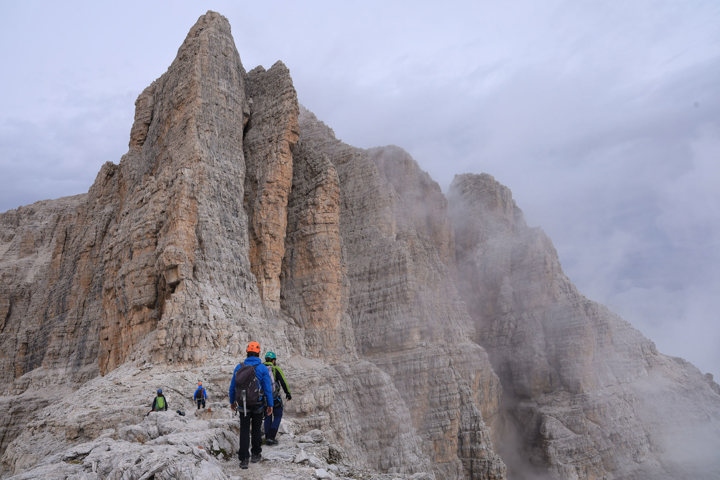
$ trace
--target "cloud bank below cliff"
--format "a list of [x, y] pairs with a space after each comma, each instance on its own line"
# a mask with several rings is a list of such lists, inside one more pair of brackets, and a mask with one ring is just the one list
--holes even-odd
[[0, 58], [9, 69], [0, 81], [4, 94], [0, 102], [0, 212], [41, 199], [86, 192], [103, 162], [117, 162], [127, 149], [135, 96], [169, 66], [187, 29], [209, 7], [228, 17], [246, 70], [281, 59], [290, 69], [301, 101], [348, 143], [363, 147], [392, 143], [402, 146], [446, 189], [455, 173], [488, 172], [511, 189], [529, 224], [542, 226], [555, 243], [566, 273], [584, 294], [614, 309], [656, 342], [661, 351], [686, 358], [705, 370], [720, 376], [718, 315], [720, 283], [720, 100], [715, 91], [720, 79], [720, 7], [716, 2], [695, 0], [679, 4], [634, 0], [624, 4], [553, 1], [540, 4], [526, 0], [500, 6], [490, 2], [457, 2], [439, 8], [436, 2], [343, 4], [332, 2], [270, 2], [254, 5], [222, 1], [199, 7], [196, 2], [126, 3], [110, 6], [85, 3], [3, 4], [0, 19]]

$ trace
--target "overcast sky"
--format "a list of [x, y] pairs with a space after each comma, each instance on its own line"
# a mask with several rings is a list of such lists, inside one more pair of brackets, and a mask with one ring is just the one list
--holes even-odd
[[655, 341], [663, 353], [685, 357], [704, 371], [720, 377], [720, 2], [716, 0], [540, 0], [281, 2], [200, 1], [106, 2], [0, 0], [0, 212], [45, 199], [86, 192], [104, 161], [118, 162], [127, 149], [136, 96], [169, 67], [192, 24], [210, 8], [228, 17], [245, 70], [281, 60], [289, 67], [301, 102], [332, 128], [342, 141], [361, 147], [395, 144], [405, 148], [446, 191], [455, 173], [489, 173], [511, 189], [530, 226], [541, 226], [554, 242], [566, 273], [585, 295], [610, 307]]

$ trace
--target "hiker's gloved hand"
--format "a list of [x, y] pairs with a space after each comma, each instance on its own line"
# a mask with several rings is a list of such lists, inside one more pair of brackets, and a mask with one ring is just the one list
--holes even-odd
[[290, 393], [286, 393], [286, 398], [287, 400], [291, 400], [292, 397]]
[[231, 408], [233, 411], [236, 410], [237, 407], [235, 403], [232, 403], [231, 406]]

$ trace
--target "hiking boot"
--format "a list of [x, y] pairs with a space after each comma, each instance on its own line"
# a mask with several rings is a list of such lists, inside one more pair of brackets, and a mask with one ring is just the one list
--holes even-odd
[[253, 463], [257, 463], [261, 461], [262, 459], [261, 453], [256, 455], [252, 455], [250, 461]]
[[243, 469], [248, 469], [249, 463], [248, 459], [246, 458], [242, 460], [240, 460], [240, 468]]
[[276, 440], [269, 438], [268, 437], [265, 441], [265, 444], [271, 446], [271, 445], [275, 445], [277, 443]]

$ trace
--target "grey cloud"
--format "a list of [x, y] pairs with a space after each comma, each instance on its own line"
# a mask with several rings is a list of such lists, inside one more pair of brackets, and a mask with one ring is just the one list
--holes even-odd
[[[0, 179], [0, 211], [4, 211], [41, 200], [87, 192], [103, 163], [110, 161], [117, 163], [126, 151], [132, 117], [132, 101], [128, 95], [118, 95], [108, 98], [88, 98], [86, 102], [79, 102], [67, 109], [64, 116], [33, 122], [21, 119], [5, 118], [0, 121], [0, 168], [4, 173]], [[130, 109], [120, 107], [120, 103], [130, 103]]]

